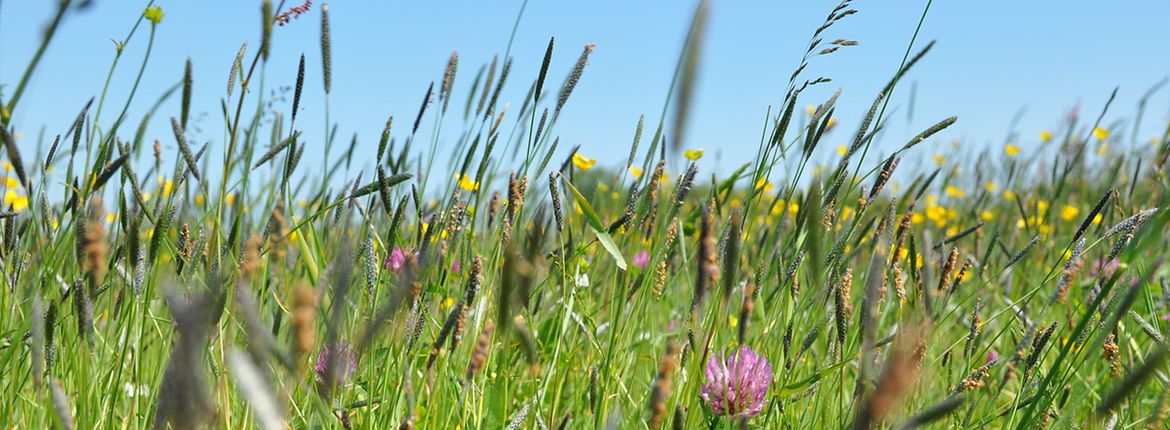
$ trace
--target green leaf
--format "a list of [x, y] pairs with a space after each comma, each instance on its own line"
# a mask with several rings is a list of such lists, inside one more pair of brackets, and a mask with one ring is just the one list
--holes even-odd
[[828, 374], [846, 365], [850, 361], [843, 361], [825, 368], [804, 379], [785, 386], [777, 390], [776, 396], [786, 396], [795, 394], [806, 389], [814, 384]]
[[603, 226], [600, 218], [587, 200], [572, 183], [565, 179], [565, 183], [573, 194], [576, 202], [586, 217], [587, 223], [603, 247], [615, 260], [618, 267], [624, 271], [628, 268], [625, 260], [616, 244]]

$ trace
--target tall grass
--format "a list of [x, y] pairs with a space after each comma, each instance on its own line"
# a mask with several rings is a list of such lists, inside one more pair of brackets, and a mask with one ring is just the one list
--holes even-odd
[[[409, 129], [386, 124], [374, 155], [351, 143], [347, 151], [332, 151], [337, 125], [327, 116], [332, 74], [330, 28], [325, 3], [262, 2], [259, 49], [240, 48], [229, 70], [221, 105], [224, 159], [211, 161], [188, 137], [191, 94], [193, 86], [191, 59], [130, 135], [126, 108], [143, 95], [131, 89], [113, 121], [101, 116], [122, 50], [117, 50], [100, 97], [84, 106], [64, 135], [19, 141], [11, 119], [52, 36], [77, 6], [62, 0], [23, 76], [0, 97], [6, 192], [2, 220], [0, 319], [0, 421], [7, 427], [48, 428], [796, 428], [974, 428], [1165, 427], [1168, 413], [1165, 333], [1170, 306], [1165, 270], [1168, 136], [1164, 132], [1147, 145], [1102, 121], [1113, 99], [1098, 101], [1102, 113], [1092, 123], [1072, 114], [1059, 128], [969, 152], [948, 153], [935, 137], [959, 119], [947, 116], [890, 153], [878, 146], [892, 92], [934, 46], [913, 42], [855, 131], [846, 134], [835, 121], [837, 95], [813, 101], [803, 91], [831, 80], [805, 74], [806, 67], [860, 43], [839, 35], [856, 9], [844, 0], [816, 27], [774, 111], [770, 110], [753, 161], [721, 176], [698, 170], [699, 151], [683, 151], [709, 5], [699, 2], [654, 131], [643, 140], [641, 116], [626, 160], [611, 166], [593, 164], [594, 147], [559, 148], [558, 118], [572, 114], [570, 98], [603, 46], [563, 47], [550, 38], [537, 78], [525, 83], [508, 50], [487, 64], [460, 67], [457, 51], [434, 78]], [[322, 85], [316, 87], [302, 56], [297, 70], [267, 70], [269, 56], [283, 56], [278, 25], [311, 25], [298, 17], [321, 12]], [[741, 367], [714, 374], [741, 347], [770, 364], [770, 374], [750, 373], [765, 404], [756, 412], [736, 415], [712, 381], [741, 378]], [[295, 121], [305, 91], [325, 93], [324, 144], [301, 140], [311, 121]], [[149, 25], [149, 47], [164, 15], [150, 3], [118, 46], [139, 42], [139, 25]], [[292, 101], [266, 96], [266, 80], [294, 87]], [[149, 136], [154, 114], [170, 117], [172, 136]], [[505, 88], [531, 86], [519, 109], [509, 109]], [[332, 152], [317, 171], [303, 168], [303, 153]], [[142, 151], [147, 142], [172, 138], [179, 152]], [[1147, 91], [1135, 112], [1135, 130], [1161, 83]], [[447, 117], [447, 106], [465, 88], [464, 114]], [[551, 57], [578, 54], [573, 68], [556, 71]], [[162, 104], [181, 87], [179, 113]], [[666, 170], [679, 156], [692, 159], [685, 171]], [[439, 136], [455, 141], [444, 161]], [[134, 87], [151, 59], [147, 48]]]

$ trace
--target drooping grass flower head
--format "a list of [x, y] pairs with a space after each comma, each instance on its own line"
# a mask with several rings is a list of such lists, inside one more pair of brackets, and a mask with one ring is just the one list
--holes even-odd
[[766, 399], [772, 379], [772, 369], [766, 358], [756, 354], [753, 350], [743, 345], [739, 350], [729, 355], [725, 353], [710, 357], [705, 370], [707, 381], [701, 388], [700, 396], [716, 415], [726, 416], [730, 418], [742, 418], [753, 417], [759, 414], [767, 403]]

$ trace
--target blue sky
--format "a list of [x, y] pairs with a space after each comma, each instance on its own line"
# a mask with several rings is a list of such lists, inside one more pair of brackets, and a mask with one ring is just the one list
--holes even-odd
[[[1170, 3], [1128, 1], [938, 1], [933, 4], [917, 43], [938, 39], [938, 44], [896, 92], [891, 105], [895, 110], [883, 144], [893, 147], [939, 119], [956, 114], [960, 120], [919, 154], [951, 152], [950, 143], [962, 139], [965, 149], [1001, 146], [1014, 116], [1025, 109], [1017, 127], [1024, 152], [1039, 150], [1038, 134], [1059, 124], [1067, 111], [1080, 102], [1085, 117], [1095, 117], [1114, 86], [1120, 86], [1117, 102], [1105, 123], [1131, 119], [1139, 96], [1170, 73], [1170, 57], [1164, 45], [1170, 38]], [[595, 1], [578, 3], [532, 0], [527, 7], [512, 46], [513, 74], [501, 99], [517, 109], [539, 67], [549, 36], [557, 37], [549, 84], [555, 90], [587, 42], [598, 46], [555, 131], [565, 148], [579, 143], [582, 152], [609, 166], [624, 160], [639, 115], [646, 114], [648, 134], [656, 123], [695, 2], [689, 1]], [[396, 116], [396, 136], [406, 133], [428, 84], [440, 79], [450, 51], [459, 50], [460, 65], [453, 105], [463, 103], [477, 68], [505, 50], [521, 1], [334, 1], [329, 4], [334, 48], [332, 110], [343, 145], [356, 132], [362, 149], [371, 153], [388, 114]], [[777, 103], [809, 37], [836, 2], [715, 0], [712, 6], [698, 90], [685, 146], [706, 148], [705, 166], [726, 169], [752, 160], [768, 105]], [[154, 51], [129, 117], [135, 124], [157, 95], [181, 78], [184, 61], [191, 56], [195, 72], [194, 118], [198, 140], [223, 146], [219, 106], [233, 57], [243, 41], [258, 46], [259, 1], [158, 1], [167, 15], [158, 28]], [[68, 15], [12, 120], [29, 152], [42, 125], [50, 136], [64, 131], [86, 100], [99, 94], [115, 50], [110, 40], [124, 38], [146, 1], [96, 0], [90, 8]], [[822, 100], [838, 87], [843, 90], [837, 109], [840, 128], [830, 137], [832, 146], [846, 142], [878, 90], [896, 70], [926, 1], [858, 1], [853, 6], [861, 11], [834, 28], [829, 36], [859, 40], [860, 44], [814, 62], [806, 74], [830, 76], [834, 82], [808, 94], [807, 103]], [[266, 80], [268, 87], [293, 84], [298, 56], [304, 52], [307, 62], [306, 90], [299, 121], [309, 142], [319, 141], [324, 133], [319, 37], [320, 2], [316, 0], [310, 13], [290, 25], [277, 28]], [[0, 2], [0, 80], [10, 92], [33, 51], [55, 2], [42, 0]], [[111, 87], [110, 111], [121, 105], [140, 64], [147, 38], [144, 30], [128, 45]], [[1164, 89], [1153, 98], [1140, 137], [1144, 142], [1164, 128], [1170, 109], [1170, 89]], [[150, 131], [166, 146], [174, 147], [165, 116], [178, 115], [178, 97], [173, 97]], [[459, 135], [451, 113], [441, 143], [449, 143]], [[912, 84], [916, 95], [913, 116], [907, 116]]]

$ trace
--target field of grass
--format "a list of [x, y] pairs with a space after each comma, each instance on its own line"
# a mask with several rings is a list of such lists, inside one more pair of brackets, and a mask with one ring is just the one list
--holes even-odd
[[[697, 8], [661, 114], [638, 120], [627, 158], [612, 164], [594, 162], [597, 150], [561, 146], [555, 126], [579, 79], [587, 78], [592, 47], [563, 47], [552, 42], [534, 82], [509, 81], [510, 58], [498, 58], [475, 75], [453, 55], [415, 117], [388, 119], [375, 154], [342, 141], [304, 142], [299, 132], [321, 126], [320, 118], [296, 118], [302, 92], [330, 92], [330, 35], [326, 5], [262, 1], [258, 36], [238, 51], [222, 101], [223, 160], [203, 156], [207, 148], [187, 139], [191, 75], [165, 94], [107, 95], [103, 89], [59, 136], [19, 137], [10, 121], [61, 18], [77, 8], [64, 0], [21, 79], [0, 87], [4, 193], [0, 255], [0, 426], [7, 428], [299, 428], [542, 429], [741, 428], [1168, 428], [1167, 332], [1170, 328], [1170, 287], [1167, 283], [1167, 162], [1170, 126], [1151, 141], [1128, 134], [1143, 117], [1145, 100], [1126, 122], [1101, 123], [1113, 99], [1101, 97], [1054, 129], [1024, 131], [1005, 144], [965, 155], [931, 137], [957, 120], [939, 112], [938, 123], [892, 151], [877, 148], [890, 95], [918, 61], [930, 61], [931, 42], [915, 40], [855, 131], [834, 120], [835, 98], [812, 100], [801, 92], [826, 80], [803, 74], [804, 66], [856, 44], [833, 33], [854, 11], [848, 0], [833, 8], [792, 75], [782, 103], [770, 112], [752, 162], [716, 174], [698, 171], [702, 151], [682, 144], [705, 29], [706, 5]], [[324, 64], [301, 64], [289, 97], [272, 98], [262, 84], [270, 51], [280, 49], [278, 25], [321, 26]], [[151, 5], [121, 43], [145, 43], [165, 16]], [[149, 115], [130, 119], [124, 109], [134, 97], [159, 100]], [[524, 100], [500, 100], [504, 85], [530, 88]], [[580, 57], [571, 70], [549, 70], [553, 56]], [[468, 99], [450, 100], [455, 85], [471, 87]], [[157, 121], [174, 133], [155, 137], [146, 131]], [[159, 150], [158, 140], [173, 142], [177, 155]], [[440, 134], [457, 144], [439, 149]]]

